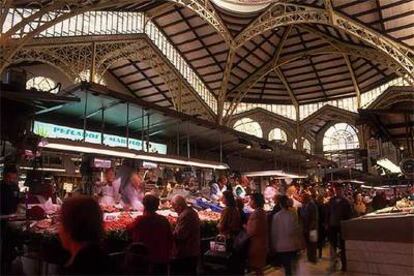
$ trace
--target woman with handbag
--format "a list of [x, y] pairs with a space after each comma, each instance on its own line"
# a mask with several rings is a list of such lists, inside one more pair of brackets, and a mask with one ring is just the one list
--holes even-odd
[[220, 236], [224, 237], [226, 250], [231, 256], [227, 262], [229, 271], [231, 274], [235, 274], [239, 275], [243, 274], [244, 270], [243, 259], [241, 254], [239, 250], [235, 250], [234, 245], [234, 241], [241, 231], [242, 227], [242, 222], [240, 212], [237, 206], [233, 193], [229, 190], [224, 191], [221, 199], [223, 204], [226, 206], [223, 210], [217, 227], [219, 231]]
[[279, 199], [281, 210], [273, 216], [272, 222], [271, 233], [271, 248], [279, 262], [281, 263], [285, 270], [285, 275], [292, 275], [292, 263], [296, 256], [297, 251], [300, 247], [301, 240], [300, 229], [297, 216], [292, 210], [289, 210], [290, 206], [290, 199], [286, 196], [281, 196]]
[[254, 193], [250, 195], [250, 199], [249, 203], [251, 208], [254, 209], [254, 212], [250, 214], [246, 227], [246, 231], [249, 238], [248, 263], [249, 269], [255, 272], [256, 275], [263, 275], [263, 269], [266, 263], [266, 260], [268, 248], [268, 234], [267, 217], [266, 213], [263, 209], [264, 203], [265, 203], [263, 195], [259, 193]]

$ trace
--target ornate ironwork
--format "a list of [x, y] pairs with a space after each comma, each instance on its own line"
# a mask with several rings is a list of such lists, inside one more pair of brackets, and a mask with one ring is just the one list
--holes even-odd
[[[123, 59], [128, 59], [139, 60], [148, 64], [161, 77], [168, 87], [171, 94], [175, 110], [193, 115], [199, 114], [203, 118], [210, 120], [214, 120], [215, 116], [211, 109], [204, 102], [197, 93], [182, 77], [169, 61], [163, 56], [152, 42], [146, 36], [142, 35], [133, 39], [121, 40], [120, 36], [116, 36], [119, 40], [112, 40], [107, 36], [100, 38], [96, 37], [90, 42], [86, 42], [81, 38], [69, 37], [71, 38], [47, 38], [37, 39], [33, 45], [27, 45], [13, 56], [12, 64], [23, 61], [39, 61], [54, 66], [63, 72], [70, 80], [74, 82], [80, 79], [81, 73], [90, 70], [92, 77], [95, 75], [99, 77], [94, 81], [99, 82], [101, 77], [112, 64]], [[94, 68], [91, 67], [95, 64]]]
[[329, 25], [340, 29], [356, 37], [369, 44], [374, 48], [380, 50], [384, 55], [391, 58], [414, 80], [414, 62], [412, 58], [414, 54], [413, 50], [380, 34], [361, 24], [343, 15], [338, 13], [328, 6], [324, 9], [288, 3], [278, 2], [272, 6], [257, 18], [241, 33], [235, 39], [235, 48], [239, 47], [254, 37], [274, 28], [286, 25], [304, 23], [313, 23]]

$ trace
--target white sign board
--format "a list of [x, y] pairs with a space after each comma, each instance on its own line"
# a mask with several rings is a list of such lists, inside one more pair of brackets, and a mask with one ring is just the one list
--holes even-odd
[[[34, 128], [33, 132], [38, 135], [49, 138], [60, 138], [67, 139], [75, 141], [82, 141], [84, 133], [82, 129], [74, 128], [58, 125], [34, 121]], [[104, 133], [103, 144], [108, 146], [115, 147], [127, 147], [127, 138], [125, 137], [114, 135]], [[85, 141], [89, 143], [101, 144], [101, 133], [87, 130], [86, 133]], [[164, 144], [149, 142], [149, 152], [164, 154], [168, 153], [167, 152], [167, 146]], [[147, 151], [146, 145], [142, 149], [142, 141], [137, 139], [129, 138], [128, 141], [128, 148], [130, 149]]]

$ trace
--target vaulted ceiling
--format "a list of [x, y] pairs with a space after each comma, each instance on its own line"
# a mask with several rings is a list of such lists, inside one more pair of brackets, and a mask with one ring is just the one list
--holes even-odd
[[[287, 90], [291, 89], [299, 104], [355, 96], [355, 89], [349, 68], [342, 54], [320, 54], [310, 55], [282, 65], [279, 72], [271, 71], [263, 76], [249, 89], [243, 100], [244, 102], [292, 104], [292, 98]], [[153, 19], [212, 91], [217, 94], [221, 87], [229, 49], [223, 38], [215, 29], [189, 8], [172, 4]], [[250, 75], [273, 58], [284, 36], [287, 36], [280, 54], [280, 59], [328, 46], [329, 42], [323, 36], [327, 36], [341, 42], [366, 48], [372, 48], [357, 38], [330, 26], [317, 24], [297, 24], [292, 27], [286, 26], [264, 32], [246, 43], [237, 50], [230, 76], [227, 92], [230, 100], [235, 96], [237, 87]], [[414, 1], [393, 1], [371, 0], [365, 1], [349, 0], [333, 1], [335, 10], [413, 49], [414, 43]], [[367, 91], [396, 76], [393, 71], [376, 60], [357, 56], [349, 56], [350, 62], [361, 92]], [[249, 13], [237, 13], [215, 6], [217, 12], [233, 37], [237, 36], [259, 15], [264, 11]], [[323, 1], [313, 0], [289, 1], [317, 7], [323, 7]]]
[[[311, 20], [292, 25], [281, 24], [279, 28], [270, 28], [248, 40], [237, 48], [229, 75], [226, 93], [226, 100], [233, 100], [242, 88], [246, 90], [241, 101], [248, 102], [274, 104], [309, 103], [337, 99], [356, 95], [356, 88], [363, 93], [397, 76], [393, 69], [380, 58], [363, 55], [364, 51], [379, 51], [360, 39], [328, 24], [317, 24]], [[209, 23], [192, 8], [187, 7], [182, 3], [189, 3], [193, 1], [172, 1], [144, 0], [142, 1], [120, 1], [112, 6], [108, 6], [106, 10], [145, 12], [166, 36], [196, 73], [213, 93], [218, 96], [223, 87], [229, 50], [229, 44], [213, 25]], [[412, 53], [410, 58], [414, 58], [414, 0], [331, 0], [334, 11], [384, 35], [387, 39], [400, 45]], [[131, 61], [113, 65], [111, 72], [128, 88], [139, 92], [139, 96], [152, 101], [158, 101], [166, 106], [171, 106], [171, 100], [165, 96], [167, 88], [155, 72], [136, 61]], [[265, 8], [258, 11], [241, 13], [218, 6], [219, 0], [200, 2], [212, 7], [212, 14], [217, 15], [230, 37], [234, 39], [269, 9], [282, 2], [314, 8], [325, 8], [325, 0], [261, 1], [271, 3]], [[322, 51], [332, 46], [358, 47], [358, 55], [351, 51], [339, 53], [331, 50]], [[263, 74], [258, 74], [262, 68], [274, 60], [276, 55], [282, 63], [277, 70], [265, 70]], [[13, 2], [20, 7], [33, 5], [31, 1], [21, 0]], [[256, 79], [247, 86], [246, 81], [252, 74]], [[225, 0], [230, 3], [239, 0]]]

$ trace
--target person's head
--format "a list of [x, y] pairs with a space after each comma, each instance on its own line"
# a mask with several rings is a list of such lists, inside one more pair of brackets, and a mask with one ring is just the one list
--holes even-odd
[[363, 197], [362, 197], [361, 193], [357, 193], [354, 198], [354, 201], [358, 203], [363, 201]]
[[292, 185], [288, 187], [286, 191], [286, 195], [290, 197], [291, 196], [295, 194], [296, 194], [297, 190], [295, 185]]
[[18, 176], [17, 169], [16, 167], [11, 165], [7, 165], [6, 167], [5, 165], [3, 172], [3, 176], [4, 182], [8, 184], [9, 183], [17, 183], [18, 181]]
[[113, 182], [115, 179], [115, 173], [113, 168], [107, 168], [104, 172], [105, 180], [108, 182]]
[[232, 192], [227, 190], [223, 192], [222, 200], [223, 204], [227, 206], [228, 207], [236, 207], [236, 204], [234, 196]]
[[220, 176], [218, 180], [218, 184], [222, 187], [226, 185], [227, 185], [228, 181], [226, 176]]
[[280, 196], [279, 200], [279, 204], [282, 209], [289, 209], [291, 206], [290, 202], [290, 198], [286, 197], [288, 196], [282, 195], [284, 196]]
[[158, 210], [159, 204], [159, 198], [151, 194], [148, 194], [144, 196], [143, 200], [144, 212], [150, 213], [154, 213]]
[[131, 174], [130, 178], [130, 182], [133, 187], [137, 189], [141, 189], [143, 188], [143, 184], [142, 177], [138, 174], [134, 172], [134, 173]]
[[334, 186], [334, 192], [337, 197], [343, 197], [343, 189], [342, 185], [338, 184]]
[[302, 200], [304, 204], [309, 203], [311, 200], [311, 195], [308, 193], [306, 192], [302, 194]]
[[84, 196], [78, 196], [76, 197], [72, 197], [65, 200], [62, 206], [60, 215], [61, 219], [61, 224], [59, 230], [59, 235], [63, 247], [68, 250], [72, 249], [74, 245], [80, 245], [91, 242], [100, 242], [103, 232], [103, 215], [100, 206], [93, 198]]
[[265, 201], [263, 195], [260, 193], [254, 193], [250, 195], [250, 202], [249, 200], [250, 207], [254, 209], [263, 208]]
[[188, 207], [186, 202], [183, 196], [179, 195], [176, 195], [172, 198], [171, 203], [171, 204], [174, 210], [179, 214], [185, 210]]

